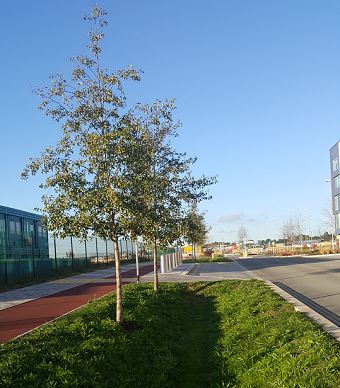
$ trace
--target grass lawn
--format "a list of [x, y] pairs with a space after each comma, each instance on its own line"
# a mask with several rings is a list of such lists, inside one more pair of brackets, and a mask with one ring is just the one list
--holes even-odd
[[123, 288], [124, 320], [132, 322], [130, 327], [125, 328], [112, 321], [115, 315], [115, 296], [111, 294], [98, 300], [89, 302], [86, 306], [24, 337], [5, 343], [0, 349], [0, 387], [7, 387], [165, 387], [213, 387], [313, 387], [340, 387], [340, 368], [339, 345], [337, 341], [321, 330], [319, 326], [305, 317], [261, 282], [256, 280], [228, 280], [219, 282], [209, 282], [160, 284], [160, 292], [155, 294], [150, 283], [132, 284]]

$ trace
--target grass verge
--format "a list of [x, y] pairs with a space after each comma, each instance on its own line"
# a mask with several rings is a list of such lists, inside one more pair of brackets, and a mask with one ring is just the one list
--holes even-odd
[[124, 320], [136, 322], [134, 331], [127, 331], [113, 320], [115, 313], [115, 299], [113, 294], [89, 303], [83, 308], [24, 337], [5, 343], [0, 349], [0, 387], [52, 387], [56, 386], [73, 387], [222, 387], [340, 387], [340, 369], [339, 344], [316, 324], [297, 312], [263, 283], [256, 280], [245, 281], [227, 280], [222, 282], [160, 284], [160, 293], [154, 292], [150, 283], [132, 284], [123, 288]]

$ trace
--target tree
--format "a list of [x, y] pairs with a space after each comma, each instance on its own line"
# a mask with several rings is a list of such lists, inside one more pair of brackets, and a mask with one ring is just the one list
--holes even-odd
[[302, 240], [301, 236], [302, 236], [306, 221], [306, 218], [303, 212], [297, 210], [293, 215], [294, 231], [296, 235], [296, 237], [298, 237], [300, 241], [300, 249], [302, 252], [302, 244], [301, 240]]
[[293, 242], [296, 235], [296, 230], [293, 217], [291, 215], [288, 219], [284, 219], [281, 225], [279, 230], [282, 238], [285, 244], [287, 243], [288, 245], [291, 244], [292, 246], [292, 251], [293, 249]]
[[334, 248], [334, 240], [335, 230], [337, 229], [336, 220], [337, 220], [336, 215], [333, 214], [333, 205], [334, 204], [330, 203], [329, 204], [324, 206], [322, 209], [323, 222], [322, 223], [325, 229], [329, 231], [330, 231], [332, 244], [332, 248]]
[[[94, 28], [89, 31], [90, 41], [88, 47], [93, 55], [92, 59], [81, 55], [71, 60], [75, 67], [70, 85], [61, 74], [52, 76], [52, 87], [37, 88], [32, 90], [44, 100], [39, 108], [54, 120], [62, 123], [63, 135], [55, 148], [49, 147], [42, 152], [40, 158], [32, 158], [21, 175], [24, 180], [40, 171], [48, 176], [40, 187], [47, 190], [47, 194], [43, 195], [43, 220], [55, 236], [65, 237], [69, 235], [86, 240], [93, 236], [112, 240], [114, 245], [116, 272], [116, 321], [122, 323], [122, 290], [118, 238], [130, 234], [145, 236], [148, 240], [153, 233], [154, 241], [169, 241], [177, 232], [174, 226], [183, 202], [192, 196], [198, 201], [205, 196], [195, 191], [202, 181], [192, 181], [187, 167], [193, 160], [175, 152], [164, 142], [166, 137], [175, 135], [177, 124], [173, 125], [171, 115], [173, 100], [162, 102], [157, 101], [151, 106], [137, 104], [135, 108], [126, 112], [126, 99], [122, 84], [124, 80], [140, 81], [140, 73], [131, 66], [124, 70], [117, 70], [114, 74], [100, 67], [99, 58], [102, 50], [98, 45], [104, 36], [102, 30], [107, 23], [103, 18], [107, 13], [94, 5], [92, 14], [84, 18], [94, 23]], [[163, 162], [168, 162], [168, 168], [161, 168], [160, 157], [166, 157]], [[172, 171], [171, 167], [178, 163]]]
[[331, 234], [334, 232], [335, 226], [335, 217], [333, 213], [333, 210], [330, 204], [323, 206], [321, 213], [322, 217], [323, 217], [322, 224], [327, 231]]
[[245, 225], [242, 224], [237, 233], [237, 237], [238, 241], [243, 243], [245, 246], [246, 244], [248, 234], [248, 230], [243, 226]]
[[190, 158], [183, 154], [176, 152], [171, 146], [170, 139], [178, 134], [176, 129], [180, 126], [180, 122], [174, 124], [172, 118], [172, 112], [175, 108], [173, 99], [162, 103], [157, 102], [151, 106], [138, 104], [133, 113], [133, 125], [139, 128], [142, 135], [139, 140], [143, 150], [145, 151], [140, 174], [140, 184], [134, 187], [134, 195], [130, 197], [132, 203], [130, 216], [134, 223], [133, 230], [153, 246], [154, 255], [154, 290], [158, 291], [157, 260], [157, 247], [170, 245], [182, 235], [180, 227], [184, 206], [190, 201], [198, 202], [210, 198], [205, 191], [205, 187], [216, 182], [216, 177], [208, 178], [202, 177], [196, 181], [191, 175], [190, 168], [197, 158]]
[[213, 241], [213, 237], [208, 234], [207, 234], [204, 241], [204, 247], [210, 247], [208, 246], [212, 245]]
[[206, 226], [204, 218], [204, 213], [199, 214], [198, 209], [196, 204], [192, 204], [184, 220], [183, 225], [184, 230], [183, 231], [184, 236], [188, 243], [192, 245], [193, 249], [192, 250], [194, 256], [194, 244], [203, 245], [207, 237], [207, 235], [210, 229]]
[[127, 103], [121, 83], [125, 80], [140, 81], [139, 72], [132, 67], [109, 74], [107, 70], [100, 67], [99, 56], [102, 50], [99, 46], [100, 41], [104, 36], [101, 29], [108, 24], [103, 18], [107, 13], [94, 5], [92, 14], [84, 18], [94, 23], [94, 29], [89, 30], [90, 42], [88, 47], [93, 55], [92, 59], [81, 55], [71, 59], [74, 67], [70, 86], [61, 74], [52, 76], [52, 87], [37, 88], [32, 90], [44, 100], [39, 108], [58, 122], [62, 122], [63, 136], [54, 149], [50, 146], [42, 152], [40, 158], [30, 158], [30, 162], [20, 175], [26, 180], [30, 174], [35, 175], [39, 170], [48, 176], [40, 187], [49, 191], [42, 197], [43, 203], [43, 220], [55, 236], [65, 237], [69, 235], [87, 240], [90, 234], [113, 241], [115, 257], [117, 297], [116, 320], [122, 323], [122, 290], [118, 238], [131, 230], [128, 208], [131, 188], [139, 184], [139, 168], [142, 151], [138, 139], [142, 136], [138, 127], [131, 125], [131, 114], [120, 113]]

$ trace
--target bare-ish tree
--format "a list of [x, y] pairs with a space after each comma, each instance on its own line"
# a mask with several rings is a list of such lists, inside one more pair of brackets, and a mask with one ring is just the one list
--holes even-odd
[[237, 239], [240, 243], [241, 241], [245, 247], [245, 254], [246, 252], [246, 243], [248, 235], [248, 231], [247, 228], [245, 228], [243, 224], [242, 224], [237, 233]]
[[329, 202], [327, 205], [323, 206], [321, 213], [322, 217], [323, 217], [322, 222], [323, 227], [332, 235], [332, 248], [334, 248], [334, 234], [336, 227], [336, 221], [334, 213], [333, 215], [333, 210], [331, 205]]
[[305, 226], [306, 222], [306, 218], [304, 212], [300, 211], [299, 212], [299, 209], [293, 213], [293, 218], [295, 233], [298, 238], [300, 242], [300, 249], [302, 252], [302, 236], [303, 230]]
[[293, 251], [293, 243], [296, 233], [296, 231], [293, 217], [289, 216], [287, 219], [283, 219], [282, 223], [280, 226], [279, 230], [281, 238], [284, 240], [284, 244], [291, 245]]

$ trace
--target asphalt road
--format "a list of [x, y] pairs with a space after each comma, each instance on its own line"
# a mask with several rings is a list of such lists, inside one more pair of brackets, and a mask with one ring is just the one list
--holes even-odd
[[244, 258], [242, 257], [232, 258], [247, 269], [253, 272], [264, 280], [269, 280], [291, 294], [298, 293], [292, 296], [296, 297], [300, 294], [307, 298], [304, 302], [308, 305], [308, 299], [335, 314], [339, 317], [340, 323], [340, 255], [317, 256], [316, 257], [306, 256], [282, 257], [266, 256], [255, 256]]

